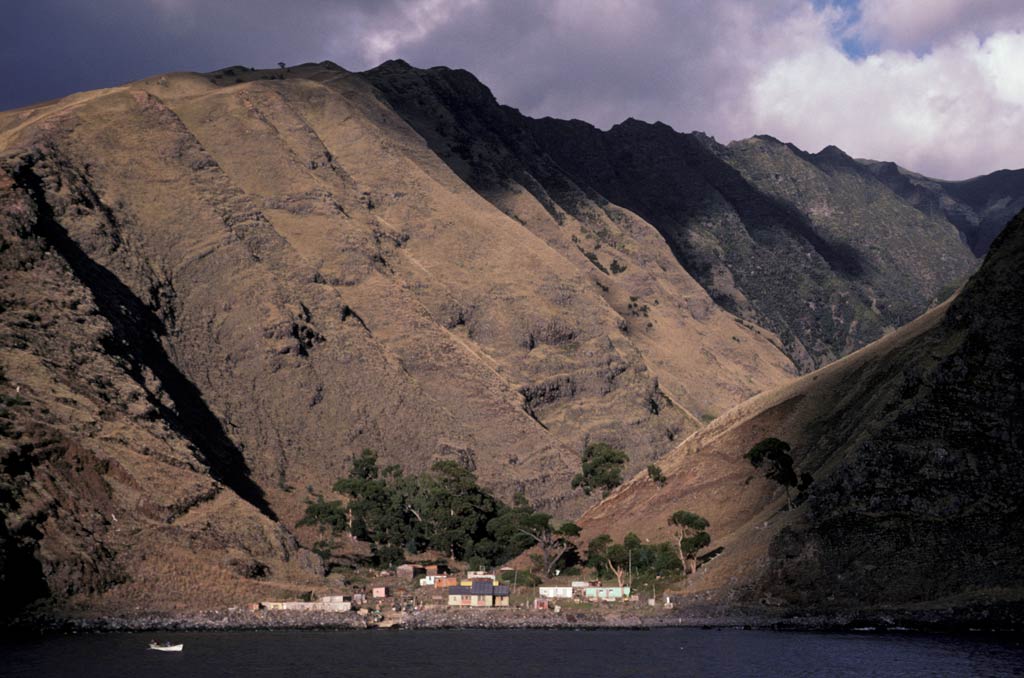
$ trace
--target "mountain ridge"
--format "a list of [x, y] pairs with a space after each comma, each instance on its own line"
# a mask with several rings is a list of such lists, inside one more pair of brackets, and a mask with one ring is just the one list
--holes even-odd
[[[630, 474], [658, 461], [719, 414], [886, 331], [974, 265], [957, 237], [909, 205], [893, 203], [899, 218], [883, 221], [893, 244], [917, 237], [922, 251], [885, 258], [839, 231], [834, 213], [816, 217], [752, 169], [793, 162], [826, 197], [869, 180], [864, 173], [839, 183], [791, 152], [748, 163], [750, 150], [632, 120], [604, 133], [581, 121], [531, 120], [498, 103], [483, 84], [466, 71], [420, 70], [396, 61], [359, 75], [328, 62], [260, 71], [233, 66], [208, 74], [174, 73], [0, 114], [0, 393], [2, 590], [24, 604], [37, 595], [61, 609], [93, 610], [231, 603], [322, 586], [323, 564], [298, 522], [308, 498], [325, 493], [363, 447], [416, 473], [438, 460], [455, 460], [505, 500], [522, 491], [540, 508], [569, 519], [597, 501], [569, 487], [583, 447], [595, 441], [627, 449]], [[901, 280], [918, 292], [902, 312], [880, 309], [856, 318], [871, 294]], [[809, 312], [800, 291], [827, 289]], [[902, 261], [916, 262], [928, 279], [916, 284]]]
[[[758, 137], [724, 146], [703, 134], [678, 134], [667, 125], [630, 119], [602, 131], [585, 122], [530, 118], [497, 103], [490, 91], [470, 74], [440, 67], [425, 70], [393, 63], [363, 74], [464, 180], [498, 205], [504, 200], [503, 182], [510, 181], [532, 192], [557, 221], [570, 214], [585, 223], [585, 214], [573, 214], [578, 204], [610, 204], [627, 209], [658, 229], [680, 262], [722, 307], [780, 336], [787, 354], [804, 370], [827, 363], [918, 315], [972, 271], [977, 262], [946, 217], [927, 217], [837, 148], [810, 155], [790, 144], [791, 158], [754, 153]], [[802, 177], [793, 188], [780, 186], [773, 176]], [[596, 248], [613, 244], [599, 240], [600, 227], [587, 233]], [[796, 300], [779, 293], [784, 289], [799, 289]], [[902, 236], [912, 228], [919, 232], [909, 238]], [[757, 265], [775, 259], [777, 266]], [[837, 172], [839, 159], [847, 171]]]

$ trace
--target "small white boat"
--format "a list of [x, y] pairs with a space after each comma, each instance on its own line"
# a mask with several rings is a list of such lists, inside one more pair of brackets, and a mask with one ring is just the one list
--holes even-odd
[[179, 652], [183, 651], [183, 644], [177, 644], [173, 645], [169, 643], [159, 644], [155, 642], [151, 642], [148, 649], [167, 652]]

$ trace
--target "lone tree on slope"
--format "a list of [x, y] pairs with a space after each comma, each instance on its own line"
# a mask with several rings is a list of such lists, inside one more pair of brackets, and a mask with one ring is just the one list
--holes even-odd
[[692, 573], [696, 571], [698, 552], [710, 544], [710, 537], [706, 530], [709, 526], [708, 520], [700, 515], [684, 510], [679, 510], [671, 515], [668, 522], [673, 528], [675, 538], [674, 543], [679, 558], [685, 572]]
[[785, 490], [788, 510], [793, 508], [790, 488], [796, 488], [802, 492], [813, 482], [812, 476], [805, 472], [798, 477], [792, 457], [789, 453], [791, 449], [790, 445], [784, 441], [773, 437], [764, 439], [756, 444], [744, 455], [756, 469], [763, 469], [766, 477], [782, 485]]
[[647, 466], [648, 477], [655, 482], [660, 486], [664, 486], [666, 484], [667, 480], [661, 468], [655, 464], [651, 464]]

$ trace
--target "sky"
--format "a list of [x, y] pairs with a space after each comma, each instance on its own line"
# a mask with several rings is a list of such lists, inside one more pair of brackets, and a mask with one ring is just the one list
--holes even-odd
[[363, 70], [395, 57], [420, 67], [441, 65], [469, 70], [491, 88], [498, 100], [531, 115], [583, 119], [605, 129], [627, 118], [665, 122], [680, 131], [701, 130], [724, 142], [766, 133], [812, 152], [832, 143], [854, 156], [888, 160], [937, 178], [962, 179], [1000, 169], [1024, 167], [1024, 0], [475, 0], [0, 0], [0, 110], [176, 70], [208, 71], [234, 64], [258, 67], [330, 60], [350, 70]]

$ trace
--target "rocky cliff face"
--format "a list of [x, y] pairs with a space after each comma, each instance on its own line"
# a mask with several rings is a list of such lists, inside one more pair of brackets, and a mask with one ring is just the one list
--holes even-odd
[[[19, 603], [42, 595], [65, 609], [234, 603], [316, 585], [320, 564], [292, 531], [309, 496], [328, 489], [362, 447], [415, 472], [440, 459], [455, 459], [505, 499], [522, 490], [537, 505], [565, 517], [578, 516], [593, 500], [569, 487], [586, 443], [609, 442], [630, 454], [630, 473], [665, 455], [715, 416], [868, 339], [927, 305], [933, 289], [971, 269], [960, 242], [911, 206], [877, 228], [870, 209], [849, 206], [858, 189], [874, 201], [876, 187], [789, 149], [755, 163], [744, 150], [632, 120], [606, 133], [579, 122], [530, 120], [498, 104], [469, 73], [391, 63], [361, 75], [324, 63], [270, 72], [233, 67], [205, 75], [172, 74], [0, 114], [0, 490], [3, 593]], [[770, 186], [771, 163], [793, 164], [814, 200]], [[854, 214], [870, 235], [850, 237], [843, 214]], [[908, 297], [897, 299], [895, 279], [904, 281]]]
[[863, 165], [898, 195], [928, 216], [942, 216], [956, 226], [965, 242], [977, 256], [982, 257], [1008, 221], [1024, 207], [1024, 170], [1000, 170], [990, 174], [962, 181], [946, 181], [929, 178], [900, 167], [894, 163], [862, 160]]
[[[84, 177], [76, 173], [53, 148], [39, 149], [5, 160], [0, 182], [0, 276], [3, 291], [0, 360], [0, 587], [7, 615], [40, 596], [68, 610], [100, 593], [117, 590], [115, 606], [152, 605], [157, 608], [192, 599], [223, 603], [275, 590], [259, 581], [270, 568], [282, 579], [311, 580], [317, 563], [276, 520], [264, 494], [250, 474], [241, 451], [203, 399], [196, 385], [176, 365], [161, 340], [174, 320], [165, 313], [169, 293], [147, 267], [134, 270], [149, 285], [133, 291], [111, 271], [114, 263], [127, 263], [137, 235], [111, 221]], [[67, 229], [73, 222], [89, 233], [74, 240]]]
[[[317, 565], [290, 533], [311, 492], [326, 491], [364, 446], [413, 471], [450, 457], [474, 470], [482, 483], [507, 498], [522, 490], [537, 504], [569, 518], [593, 500], [570, 488], [583, 446], [595, 440], [625, 448], [636, 470], [658, 457], [716, 413], [796, 372], [772, 335], [721, 310], [679, 265], [651, 227], [625, 214], [631, 251], [614, 273], [594, 265], [567, 235], [535, 230], [502, 212], [462, 181], [362, 78], [326, 63], [281, 73], [230, 69], [207, 76], [175, 74], [0, 115], [3, 302], [0, 329], [5, 401], [2, 454], [4, 581], [30, 598], [43, 591], [58, 601], [96, 594], [125, 605], [167, 577], [165, 602], [237, 599], [303, 581]], [[210, 586], [190, 589], [188, 571], [199, 566]], [[524, 197], [517, 207], [523, 215], [544, 210]]]
[[845, 452], [825, 481], [813, 493], [803, 517], [774, 538], [769, 553], [772, 564], [764, 585], [775, 594], [797, 601], [831, 599], [847, 603], [919, 602], [959, 596], [998, 597], [1003, 589], [1019, 591], [1023, 570], [1024, 531], [1018, 489], [1024, 476], [1021, 466], [1024, 436], [1024, 340], [1020, 331], [1024, 315], [1019, 299], [1024, 285], [1024, 217], [1021, 213], [994, 242], [983, 266], [949, 307], [941, 321], [889, 366], [883, 380], [858, 393], [861, 402], [877, 399], [870, 419], [865, 418], [840, 449]]
[[[916, 317], [963, 281], [977, 263], [944, 213], [923, 213], [865, 167], [831, 146], [815, 156], [765, 136], [723, 146], [700, 133], [680, 134], [665, 125], [629, 120], [603, 132], [582, 121], [533, 120], [497, 103], [489, 91], [470, 74], [445, 68], [415, 69], [402, 62], [391, 62], [364, 74], [453, 170], [494, 204], [524, 222], [515, 199], [526, 192], [546, 209], [549, 232], [567, 224], [579, 247], [604, 269], [630, 249], [614, 223], [637, 217], [657, 229], [676, 258], [721, 307], [780, 336], [788, 356], [805, 370], [824, 365]], [[1010, 194], [1024, 198], [1019, 187]]]
[[[1022, 480], [1024, 341], [1020, 332], [1024, 309], [1018, 302], [1024, 279], [1024, 217], [1021, 213], [994, 242], [984, 264], [956, 298], [890, 336], [822, 370], [750, 400], [691, 438], [662, 461], [670, 480], [663, 490], [640, 476], [584, 517], [588, 531], [625, 531], [624, 514], [645, 525], [661, 526], [671, 511], [682, 506], [709, 516], [721, 555], [688, 583], [688, 590], [725, 600], [768, 600], [802, 606], [962, 605], [1020, 598], [1024, 541], [1018, 487]], [[787, 512], [778, 486], [756, 475], [741, 456], [752, 444], [770, 435], [793, 443], [796, 464], [816, 477], [806, 502]]]

